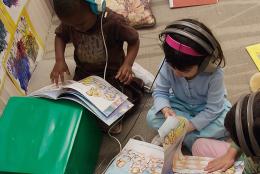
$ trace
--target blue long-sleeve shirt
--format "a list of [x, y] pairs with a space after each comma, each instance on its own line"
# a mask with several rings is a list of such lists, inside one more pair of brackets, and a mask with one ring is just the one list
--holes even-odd
[[210, 122], [216, 119], [224, 109], [226, 90], [224, 84], [223, 75], [223, 71], [220, 67], [213, 73], [199, 73], [196, 77], [191, 80], [187, 80], [184, 78], [176, 77], [170, 65], [165, 61], [156, 80], [156, 85], [153, 93], [154, 101], [154, 106], [156, 110], [156, 113], [165, 107], [171, 107], [169, 99], [170, 91], [172, 91], [176, 98], [180, 100], [193, 107], [205, 105], [205, 109], [200, 112], [196, 115], [190, 120], [193, 124], [196, 129], [200, 130], [210, 124]]

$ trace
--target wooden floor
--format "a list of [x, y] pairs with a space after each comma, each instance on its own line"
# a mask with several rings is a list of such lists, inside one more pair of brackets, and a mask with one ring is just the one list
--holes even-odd
[[[137, 135], [139, 135], [145, 139], [146, 141], [150, 142], [152, 138], [156, 133], [155, 131], [147, 127], [146, 122], [146, 118], [147, 110], [151, 107], [152, 101], [152, 99], [151, 94], [147, 94], [143, 97], [142, 101], [135, 112], [131, 114], [126, 116], [123, 120], [123, 132], [116, 136], [121, 143], [123, 148], [128, 141], [130, 137], [131, 138]], [[104, 136], [102, 146], [100, 152], [99, 159], [96, 171], [96, 173], [102, 173], [106, 167], [113, 157], [119, 153], [119, 148], [120, 150], [119, 144], [113, 139], [106, 134], [104, 134]]]
[[[250, 92], [248, 84], [250, 78], [257, 70], [246, 51], [245, 47], [252, 44], [260, 42], [260, 0], [219, 0], [219, 3], [214, 5], [203, 6], [175, 9], [169, 9], [167, 0], [151, 0], [151, 6], [157, 21], [157, 25], [153, 28], [149, 29], [138, 30], [141, 42], [139, 53], [136, 61], [144, 67], [154, 74], [156, 74], [159, 65], [163, 58], [162, 52], [158, 45], [158, 33], [164, 28], [166, 24], [178, 19], [191, 18], [197, 19], [204, 23], [211, 28], [213, 32], [219, 40], [221, 44], [227, 61], [227, 65], [224, 69], [225, 73], [225, 83], [227, 88], [229, 101], [230, 100], [233, 104], [241, 94]], [[123, 132], [117, 137], [123, 146], [129, 139], [135, 135], [140, 135], [145, 138], [145, 140], [149, 142], [156, 132], [147, 127], [146, 120], [146, 116], [148, 109], [152, 106], [153, 102], [150, 94], [146, 94], [143, 98], [142, 102], [136, 112], [128, 116], [123, 123]], [[97, 174], [102, 173], [111, 159], [119, 152], [119, 145], [112, 139], [105, 135], [104, 136], [103, 143], [101, 148], [98, 165], [96, 171]], [[51, 27], [44, 59], [54, 59], [54, 51], [53, 46], [54, 34], [54, 30], [59, 22], [55, 16]], [[66, 48], [66, 59], [73, 59], [73, 46], [71, 45]]]

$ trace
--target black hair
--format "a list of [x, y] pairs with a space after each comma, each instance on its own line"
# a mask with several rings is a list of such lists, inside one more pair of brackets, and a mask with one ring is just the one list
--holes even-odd
[[[186, 71], [190, 70], [191, 67], [196, 65], [200, 66], [204, 59], [208, 56], [210, 56], [208, 52], [201, 46], [196, 42], [184, 36], [177, 34], [173, 33], [169, 33], [170, 37], [179, 42], [188, 46], [192, 48], [203, 56], [193, 56], [182, 53], [172, 48], [165, 42], [163, 44], [163, 49], [165, 54], [166, 62], [168, 62], [172, 67], [181, 71]], [[186, 21], [194, 24], [201, 27], [209, 33], [217, 43], [217, 48], [219, 52], [218, 56], [221, 60], [220, 64], [221, 62], [222, 64], [223, 61], [224, 67], [225, 63], [223, 52], [219, 43], [214, 36], [210, 30], [210, 29], [200, 22], [196, 20], [192, 19], [183, 19], [180, 21]], [[199, 32], [198, 31], [188, 27], [186, 27], [182, 25], [170, 25], [166, 27], [169, 28], [175, 28], [184, 30], [189, 32], [194, 35], [195, 35], [200, 38], [207, 43], [213, 48], [214, 48], [210, 41]]]
[[67, 17], [73, 15], [81, 6], [83, 1], [81, 0], [53, 0], [54, 10], [56, 13], [58, 17]]
[[[253, 126], [253, 132], [257, 142], [260, 146], [260, 133], [259, 135], [260, 129], [260, 92], [255, 96], [253, 104], [253, 117], [254, 121]], [[230, 110], [227, 114], [225, 120], [224, 124], [227, 130], [228, 130], [233, 141], [239, 146], [239, 143], [236, 129], [235, 120], [235, 116], [237, 104], [235, 104]], [[247, 107], [249, 96], [248, 94], [243, 101], [241, 111], [242, 129], [244, 134], [245, 140], [248, 146], [252, 152], [254, 152], [253, 151], [249, 137], [248, 127], [247, 114]]]

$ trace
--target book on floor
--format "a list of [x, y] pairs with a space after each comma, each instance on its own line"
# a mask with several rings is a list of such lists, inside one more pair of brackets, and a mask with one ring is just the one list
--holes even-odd
[[[185, 129], [187, 128], [187, 124], [188, 120], [182, 117], [176, 117], [180, 121], [173, 126], [172, 130], [169, 131], [168, 135], [161, 137], [163, 147], [159, 146], [146, 142], [133, 139], [129, 139], [129, 140], [121, 152], [117, 155], [108, 168], [105, 172], [105, 174], [134, 174], [132, 173], [141, 174], [194, 174], [206, 174], [207, 172], [203, 170], [212, 159], [212, 158], [193, 156], [184, 156], [181, 151], [182, 142], [185, 134]], [[234, 166], [233, 166], [225, 172], [220, 172], [218, 171], [211, 174], [242, 174], [244, 166], [244, 163], [241, 161], [237, 161]]]
[[112, 163], [108, 168], [105, 174], [155, 174], [159, 174], [163, 171], [162, 170], [164, 159], [164, 152], [162, 147], [148, 143], [146, 142], [133, 139], [130, 139], [125, 146], [121, 152], [117, 155], [115, 159]]
[[78, 82], [71, 80], [67, 80], [63, 83], [59, 83], [59, 85], [53, 84], [42, 88], [29, 94], [28, 96], [39, 97], [47, 98], [56, 100], [59, 99], [66, 99], [71, 100], [80, 104], [96, 115], [102, 121], [109, 126], [113, 123], [131, 108], [134, 105], [126, 99], [128, 97], [100, 77], [96, 76], [90, 76]]
[[[183, 156], [182, 159], [177, 159], [173, 161], [173, 173], [176, 174], [207, 174], [207, 172], [203, 170], [205, 169], [209, 162], [213, 160], [213, 158], [204, 157], [194, 156]], [[232, 167], [228, 169], [224, 172], [218, 171], [210, 173], [212, 174], [242, 174], [244, 167], [244, 163], [241, 161], [237, 161]]]
[[218, 0], [169, 0], [169, 4], [170, 8], [175, 8], [182, 7], [193, 6], [206, 5], [218, 3]]
[[246, 47], [246, 49], [253, 61], [257, 67], [260, 72], [260, 43], [257, 44], [251, 45]]

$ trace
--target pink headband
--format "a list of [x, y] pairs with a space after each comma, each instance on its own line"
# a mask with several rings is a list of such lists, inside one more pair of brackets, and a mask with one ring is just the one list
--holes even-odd
[[174, 49], [182, 53], [193, 56], [203, 56], [200, 54], [196, 51], [190, 47], [180, 43], [172, 38], [168, 35], [166, 36], [166, 40], [165, 40], [168, 45]]

